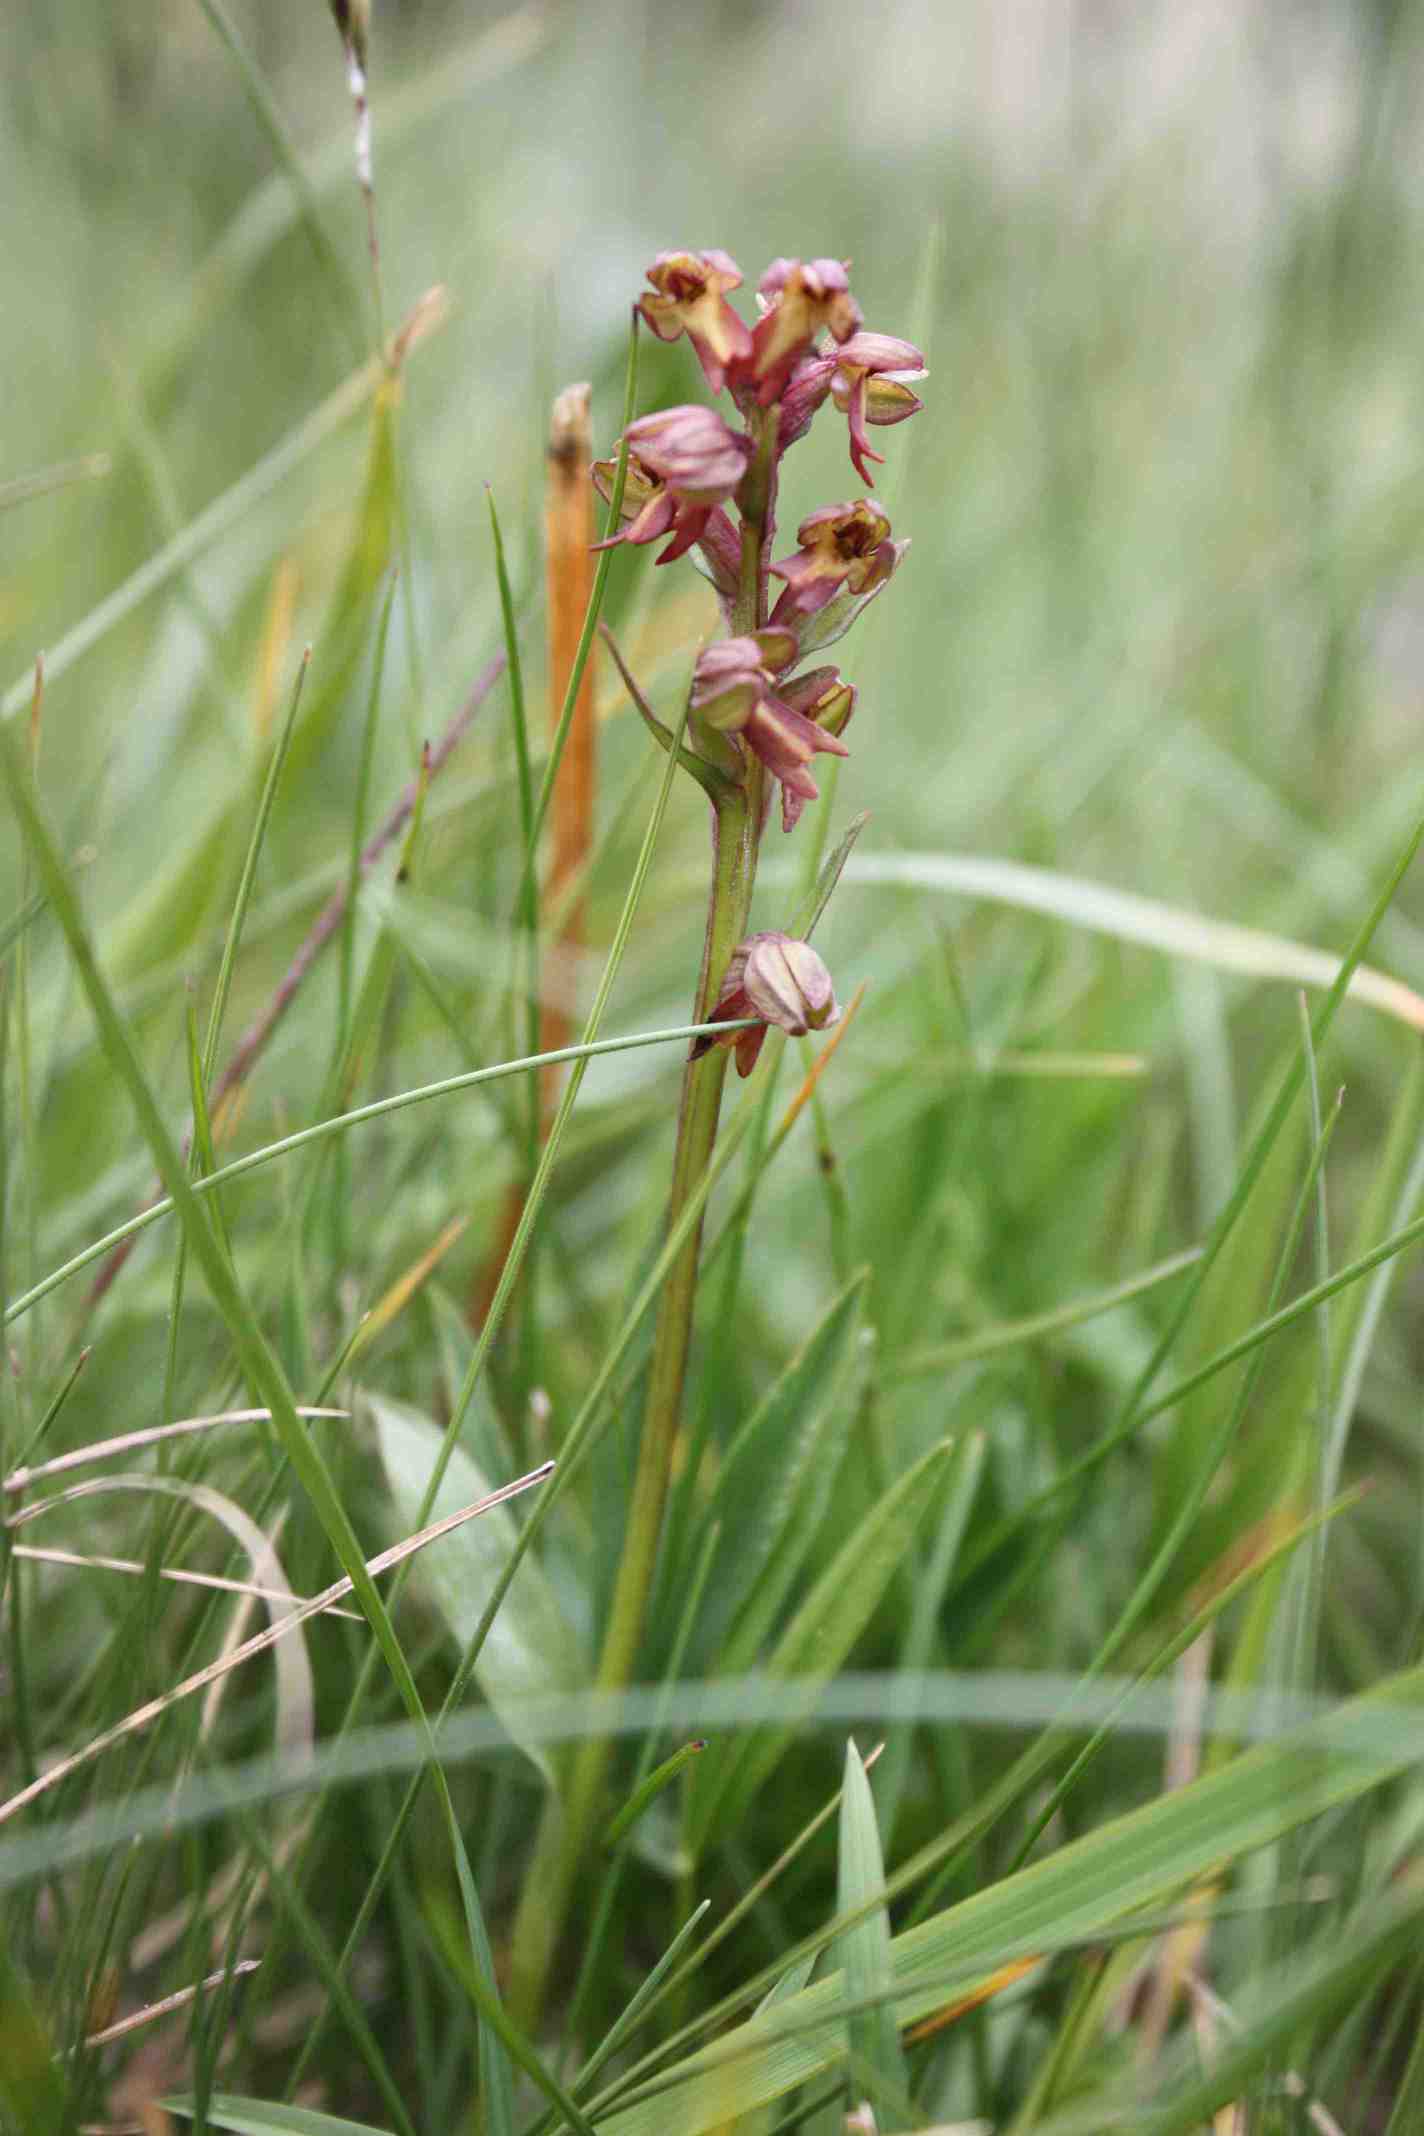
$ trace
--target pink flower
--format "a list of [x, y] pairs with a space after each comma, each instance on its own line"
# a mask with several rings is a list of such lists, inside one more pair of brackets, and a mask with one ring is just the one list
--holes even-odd
[[[629, 463], [622, 510], [630, 523], [599, 547], [653, 542], [671, 531], [673, 538], [656, 562], [666, 564], [709, 537], [709, 524], [720, 505], [731, 496], [742, 479], [751, 450], [750, 440], [731, 430], [715, 410], [698, 405], [684, 405], [642, 417], [628, 428]], [[594, 484], [606, 502], [611, 496], [616, 462], [609, 460], [594, 463]], [[728, 521], [726, 531], [735, 544], [735, 533]]]
[[751, 371], [757, 383], [758, 398], [763, 406], [780, 398], [796, 362], [806, 354], [820, 332], [828, 327], [836, 343], [844, 343], [860, 328], [862, 313], [850, 291], [845, 263], [831, 259], [804, 261], [779, 258], [766, 270], [757, 288], [763, 314], [752, 334]]
[[884, 456], [871, 450], [865, 425], [892, 425], [918, 413], [924, 404], [910, 388], [927, 376], [921, 352], [910, 343], [891, 336], [858, 331], [844, 342], [833, 360], [829, 389], [838, 409], [849, 418], [851, 460], [860, 479], [873, 487], [867, 459], [883, 464]]
[[802, 706], [819, 702], [827, 670], [782, 687], [774, 680], [777, 672], [795, 660], [797, 647], [793, 631], [770, 627], [758, 633], [717, 642], [704, 650], [695, 669], [691, 705], [714, 729], [738, 736], [781, 784], [783, 829], [793, 829], [806, 801], [817, 799], [819, 791], [807, 767], [815, 753], [850, 754], [836, 733], [819, 725]]
[[725, 291], [739, 287], [743, 278], [735, 262], [724, 252], [716, 249], [704, 252], [660, 252], [646, 274], [654, 289], [639, 300], [638, 308], [651, 330], [662, 340], [671, 342], [686, 332], [701, 363], [711, 391], [721, 392], [729, 365], [749, 358], [753, 341], [748, 328], [726, 300]]
[[739, 944], [730, 959], [714, 1012], [715, 1020], [734, 1021], [753, 1016], [761, 1019], [755, 1026], [714, 1038], [705, 1035], [694, 1042], [693, 1059], [715, 1046], [735, 1047], [738, 1072], [743, 1078], [751, 1073], [771, 1025], [798, 1037], [834, 1025], [842, 1015], [830, 974], [821, 957], [805, 942], [776, 931], [755, 934]]
[[803, 520], [797, 530], [798, 553], [771, 565], [771, 572], [786, 582], [772, 616], [773, 624], [787, 624], [793, 617], [814, 615], [843, 589], [856, 594], [872, 589], [892, 573], [898, 560], [887, 516], [869, 499], [823, 507]]

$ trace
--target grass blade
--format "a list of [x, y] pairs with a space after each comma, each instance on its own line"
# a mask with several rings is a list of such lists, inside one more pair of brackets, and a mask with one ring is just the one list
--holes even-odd
[[867, 2085], [866, 2102], [884, 2120], [906, 2092], [906, 2069], [895, 2018], [889, 2000], [892, 1977], [889, 1913], [873, 1903], [884, 1895], [885, 1876], [875, 1809], [863, 1763], [853, 1739], [847, 1741], [839, 1830], [838, 1912], [859, 1915], [837, 1940], [832, 1957], [839, 1964], [850, 2010], [846, 2028], [847, 2055], [852, 2068], [851, 2105], [860, 2104], [862, 2071]]

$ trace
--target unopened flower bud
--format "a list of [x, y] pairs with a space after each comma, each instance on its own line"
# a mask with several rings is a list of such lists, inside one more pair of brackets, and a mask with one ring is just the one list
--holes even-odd
[[779, 452], [783, 453], [809, 431], [812, 420], [828, 396], [837, 363], [837, 354], [821, 354], [814, 351], [797, 359], [790, 372], [781, 394], [777, 444]]
[[798, 1036], [836, 1024], [841, 1013], [827, 967], [807, 942], [774, 931], [755, 934], [739, 944], [728, 964], [714, 1012], [714, 1020], [731, 1022], [755, 1016], [756, 1025], [723, 1036], [698, 1038], [693, 1047], [693, 1059], [715, 1046], [735, 1047], [738, 1073], [745, 1078], [755, 1065], [770, 1026]]
[[775, 931], [750, 937], [742, 983], [753, 1012], [796, 1037], [835, 1023], [841, 1014], [829, 972], [819, 954], [807, 943]]
[[738, 287], [743, 278], [735, 262], [722, 250], [701, 252], [665, 252], [658, 255], [646, 275], [654, 290], [640, 298], [638, 308], [651, 330], [662, 340], [671, 342], [686, 332], [698, 357], [712, 392], [722, 391], [728, 365], [749, 358], [752, 344], [750, 331], [726, 300], [725, 291]]

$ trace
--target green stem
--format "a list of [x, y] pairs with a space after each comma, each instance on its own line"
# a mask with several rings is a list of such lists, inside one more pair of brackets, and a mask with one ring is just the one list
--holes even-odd
[[[617, 1691], [629, 1682], [637, 1662], [657, 1561], [682, 1405], [696, 1298], [702, 1223], [698, 1220], [668, 1274], [656, 1326], [638, 1455], [620, 1563], [596, 1679], [599, 1691]], [[589, 1737], [574, 1758], [564, 1802], [546, 1802], [513, 1931], [508, 2005], [517, 2023], [534, 2028], [576, 1875], [596, 1822], [612, 1748], [609, 1737]], [[747, 932], [766, 797], [766, 774], [748, 752], [743, 785], [730, 788], [714, 802], [714, 865], [696, 1004], [697, 1020], [708, 1020], [734, 947]], [[775, 406], [752, 418], [757, 448], [737, 500], [743, 517], [740, 589], [731, 622], [735, 635], [755, 631], [766, 620], [767, 550], [773, 517], [778, 410]], [[667, 1218], [671, 1229], [697, 1189], [713, 1156], [728, 1060], [727, 1051], [718, 1047], [686, 1065]]]

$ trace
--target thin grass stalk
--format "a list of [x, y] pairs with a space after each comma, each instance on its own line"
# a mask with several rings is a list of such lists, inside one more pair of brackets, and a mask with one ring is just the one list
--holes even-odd
[[[506, 653], [522, 852], [526, 856], [533, 850], [535, 805], [526, 705], [514, 602], [501, 526], [491, 488], [486, 491]], [[510, 1027], [518, 1044], [519, 1003], [523, 995], [525, 1050], [532, 1055], [540, 1050], [539, 988], [540, 984], [539, 901], [535, 877], [527, 867], [522, 870], [515, 925], [511, 933], [513, 970], [510, 997]], [[540, 1080], [534, 1080], [525, 1106], [524, 1177], [510, 1184], [496, 1225], [494, 1243], [476, 1277], [469, 1304], [469, 1319], [474, 1328], [484, 1325], [504, 1261], [517, 1229], [527, 1187], [537, 1167], [541, 1120]]]
[[[289, 699], [286, 715], [269, 758], [218, 967], [201, 1061], [200, 1092], [204, 1099], [214, 1080], [217, 1054], [235, 965], [273, 805], [289, 750], [311, 660], [311, 647], [303, 651]], [[176, 1403], [179, 1337], [187, 1264], [187, 1244], [181, 1233], [175, 1251], [168, 1320], [161, 1415], [171, 1417]], [[155, 1559], [162, 1549], [163, 1519], [155, 1514], [153, 1548]], [[191, 1173], [214, 1170], [213, 1164], [198, 1165], [191, 1139], [188, 1153]], [[159, 1469], [166, 1468], [168, 1455], [166, 1442], [159, 1451]], [[195, 1097], [194, 1122], [196, 1127], [199, 1105]], [[259, 729], [259, 749], [267, 738]]]

